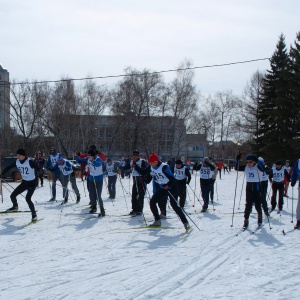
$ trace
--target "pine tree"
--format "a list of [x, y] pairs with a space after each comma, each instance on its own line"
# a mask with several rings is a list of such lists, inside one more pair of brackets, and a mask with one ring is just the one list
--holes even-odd
[[292, 90], [291, 92], [293, 100], [293, 115], [294, 119], [293, 121], [294, 127], [293, 129], [294, 137], [292, 145], [294, 151], [293, 155], [291, 159], [299, 159], [300, 143], [300, 87], [300, 32], [298, 32], [296, 38], [294, 45], [290, 48], [291, 72], [291, 82]]
[[258, 143], [260, 147], [260, 154], [264, 155], [268, 160], [274, 161], [278, 159], [283, 159], [289, 157], [292, 153], [291, 141], [293, 138], [292, 126], [293, 128], [292, 119], [290, 116], [292, 100], [291, 94], [290, 81], [291, 76], [290, 71], [290, 60], [286, 49], [285, 38], [281, 33], [274, 53], [270, 60], [271, 70], [268, 70], [263, 81], [262, 95], [259, 101], [259, 114], [258, 118], [260, 124], [258, 132]]

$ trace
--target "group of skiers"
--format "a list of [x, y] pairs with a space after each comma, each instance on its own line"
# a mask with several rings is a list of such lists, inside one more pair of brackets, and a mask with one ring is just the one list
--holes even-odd
[[[267, 217], [269, 218], [271, 212], [275, 210], [276, 206], [278, 206], [278, 214], [282, 211], [284, 202], [282, 197], [287, 196], [287, 192], [290, 181], [293, 188], [300, 174], [300, 164], [298, 159], [292, 170], [287, 159], [284, 167], [280, 160], [276, 161], [271, 168], [267, 167], [262, 157], [257, 157], [251, 154], [246, 155], [246, 165], [240, 165], [241, 153], [236, 158], [235, 170], [240, 171], [244, 171], [246, 179], [246, 201], [244, 215], [244, 221], [243, 228], [247, 228], [249, 224], [249, 217], [252, 210], [253, 203], [258, 215], [257, 222], [259, 226], [262, 224], [262, 209]], [[297, 222], [294, 228], [299, 230], [300, 226], [300, 194], [299, 194], [296, 214]], [[270, 209], [268, 209], [267, 198], [268, 181], [270, 182], [272, 190], [271, 203]], [[278, 204], [277, 201], [277, 193], [278, 195]]]
[[[168, 199], [171, 206], [178, 216], [186, 229], [190, 228], [184, 208], [186, 199], [187, 187], [191, 180], [190, 168], [186, 163], [179, 159], [171, 166], [167, 163], [163, 163], [157, 154], [153, 153], [146, 160], [140, 157], [139, 151], [133, 151], [130, 161], [118, 166], [102, 152], [97, 151], [96, 146], [92, 145], [84, 155], [73, 153], [75, 161], [85, 166], [84, 171], [87, 175], [87, 186], [90, 203], [90, 213], [96, 213], [99, 205], [99, 217], [105, 217], [105, 210], [101, 194], [105, 175], [108, 175], [108, 184], [109, 198], [116, 199], [116, 182], [119, 173], [130, 171], [133, 180], [131, 196], [132, 210], [129, 215], [143, 215], [145, 193], [148, 192], [147, 185], [153, 180], [153, 194], [150, 199], [150, 208], [154, 217], [154, 222], [149, 226], [161, 226], [161, 219], [166, 219]], [[283, 197], [287, 195], [289, 181], [294, 188], [300, 172], [300, 159], [295, 163], [293, 170], [289, 165], [289, 161], [283, 166], [279, 160], [270, 169], [266, 166], [262, 157], [258, 158], [251, 154], [246, 155], [246, 165], [240, 165], [241, 154], [236, 157], [235, 171], [245, 171], [246, 185], [246, 201], [244, 215], [244, 228], [248, 227], [253, 204], [258, 214], [258, 224], [262, 225], [262, 209], [268, 218], [277, 205], [277, 193], [279, 194], [278, 205], [279, 213], [283, 207]], [[6, 211], [13, 212], [18, 210], [17, 195], [27, 190], [26, 200], [31, 211], [33, 222], [37, 220], [37, 215], [31, 198], [37, 186], [37, 178], [41, 178], [41, 186], [43, 186], [43, 172], [44, 166], [50, 171], [52, 184], [51, 188], [52, 194], [50, 201], [56, 201], [56, 183], [58, 179], [63, 189], [63, 203], [67, 203], [69, 194], [68, 183], [70, 182], [73, 190], [76, 195], [76, 202], [80, 203], [80, 194], [76, 184], [75, 172], [71, 163], [52, 147], [46, 162], [39, 151], [33, 161], [27, 157], [24, 149], [17, 149], [17, 161], [4, 169], [3, 174], [16, 165], [22, 176], [22, 182], [11, 194], [12, 207]], [[210, 157], [205, 157], [202, 163], [194, 167], [194, 171], [199, 171], [201, 192], [203, 203], [201, 212], [207, 212], [209, 199], [213, 202], [214, 192], [214, 185], [219, 169]], [[267, 197], [268, 180], [272, 185], [271, 206], [268, 210]], [[300, 228], [300, 204], [298, 199], [297, 212], [297, 222], [295, 229]], [[300, 191], [298, 198], [300, 200]]]

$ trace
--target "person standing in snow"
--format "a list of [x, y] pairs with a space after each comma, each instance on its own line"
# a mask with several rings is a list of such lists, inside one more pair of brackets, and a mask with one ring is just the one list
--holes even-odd
[[89, 195], [91, 206], [90, 213], [95, 213], [97, 210], [97, 201], [100, 208], [99, 218], [105, 216], [105, 212], [102, 198], [101, 198], [103, 183], [103, 174], [102, 161], [100, 157], [96, 153], [94, 150], [88, 150], [88, 157], [81, 159], [76, 156], [76, 153], [74, 153], [74, 157], [77, 163], [86, 162], [89, 170], [88, 180], [89, 182]]
[[258, 159], [261, 163], [264, 166], [265, 170], [264, 172], [259, 171], [259, 177], [261, 188], [261, 200], [263, 209], [265, 213], [268, 217], [269, 214], [266, 214], [267, 211], [268, 213], [267, 195], [268, 185], [269, 175], [271, 171], [265, 164], [264, 159], [261, 157], [258, 158]]
[[285, 175], [288, 179], [289, 182], [290, 180], [290, 176], [286, 169], [282, 167], [282, 164], [280, 160], [276, 161], [276, 165], [275, 168], [272, 168], [269, 178], [272, 185], [271, 209], [272, 212], [276, 207], [277, 203], [276, 199], [277, 197], [277, 190], [279, 195], [278, 200], [278, 210], [282, 212], [283, 205], [283, 201], [284, 183], [284, 179]]
[[10, 197], [13, 205], [7, 212], [14, 212], [18, 211], [18, 207], [17, 196], [26, 190], [28, 191], [25, 197], [27, 203], [31, 212], [32, 216], [32, 222], [37, 221], [37, 216], [33, 202], [32, 203], [31, 198], [36, 188], [36, 182], [37, 178], [36, 175], [39, 171], [37, 164], [32, 160], [27, 157], [24, 149], [18, 149], [16, 153], [17, 155], [17, 160], [13, 163], [4, 169], [1, 175], [6, 173], [7, 171], [16, 166], [21, 174], [22, 178], [22, 182], [12, 193]]
[[41, 152], [39, 151], [40, 152], [36, 153], [35, 160], [34, 160], [37, 165], [39, 169], [37, 180], [37, 187], [38, 185], [38, 178], [40, 179], [41, 187], [43, 187], [43, 179], [44, 173], [45, 159], [43, 157]]
[[214, 162], [211, 157], [209, 157], [210, 163], [216, 168], [213, 171], [212, 176], [210, 182], [210, 198], [212, 204], [214, 200], [214, 185], [217, 177], [218, 171], [218, 170]]
[[130, 163], [130, 165], [125, 165], [125, 169], [131, 168], [132, 170], [133, 185], [132, 186], [132, 196], [131, 200], [132, 204], [132, 210], [129, 215], [142, 215], [144, 206], [144, 200], [146, 189], [146, 185], [144, 181], [144, 179], [140, 172], [138, 171], [137, 170], [136, 165], [139, 169], [144, 170], [146, 167], [146, 162], [145, 160], [140, 158], [139, 155], [139, 151], [135, 150], [132, 155], [132, 159]]
[[[249, 217], [252, 210], [253, 202], [258, 215], [258, 222], [259, 227], [262, 223], [262, 202], [261, 204], [262, 197], [262, 193], [260, 180], [259, 175], [260, 177], [260, 172], [264, 172], [266, 171], [264, 167], [257, 157], [249, 153], [246, 157], [246, 165], [240, 165], [241, 154], [238, 154], [236, 158], [235, 170], [240, 171], [244, 171], [246, 178], [246, 201], [244, 213], [244, 221], [243, 228], [247, 228], [249, 225]], [[269, 216], [269, 212], [265, 211], [265, 215]]]
[[[287, 176], [285, 176], [284, 179], [284, 192], [283, 197], [288, 197], [287, 193], [289, 185], [289, 181]], [[290, 176], [291, 178], [292, 174], [292, 169], [290, 165], [290, 161], [288, 160], [286, 160], [285, 166], [282, 168], [286, 169], [286, 170]]]
[[179, 204], [181, 208], [184, 208], [185, 203], [186, 199], [186, 185], [190, 183], [191, 179], [191, 175], [188, 167], [185, 166], [181, 160], [176, 160], [174, 170], [174, 176], [176, 180], [177, 191], [177, 195], [176, 200], [177, 200], [179, 196]]
[[76, 182], [76, 178], [75, 173], [71, 164], [68, 160], [61, 157], [61, 158], [58, 159], [57, 164], [63, 176], [63, 180], [62, 184], [63, 190], [63, 202], [65, 205], [68, 201], [68, 194], [69, 196], [68, 189], [68, 183], [71, 182], [71, 184], [72, 188], [76, 195], [76, 203], [80, 203], [80, 195]]
[[[295, 164], [293, 168], [292, 172], [291, 185], [293, 189], [296, 184], [296, 183], [300, 176], [300, 159], [298, 159]], [[298, 193], [298, 200], [296, 210], [296, 217], [297, 221], [294, 227], [294, 229], [300, 229], [300, 182], [299, 180]], [[292, 202], [294, 200], [293, 198]]]
[[115, 199], [116, 193], [116, 183], [117, 179], [118, 169], [116, 165], [112, 160], [111, 158], [107, 158], [106, 164], [104, 166], [104, 173], [106, 172], [108, 176], [108, 186], [109, 198], [111, 199]]
[[51, 172], [52, 182], [52, 198], [48, 201], [56, 201], [56, 183], [58, 179], [62, 185], [63, 180], [63, 176], [61, 172], [58, 167], [57, 162], [62, 156], [61, 154], [57, 152], [55, 147], [51, 147], [50, 152], [46, 165], [47, 169]]
[[201, 192], [204, 203], [201, 212], [206, 212], [208, 208], [209, 200], [209, 196], [211, 188], [211, 183], [212, 177], [214, 173], [215, 167], [210, 163], [210, 159], [206, 156], [203, 161], [203, 164], [199, 164], [198, 167], [200, 171], [200, 182]]
[[182, 208], [178, 204], [176, 200], [176, 180], [173, 173], [171, 171], [169, 165], [164, 163], [160, 161], [158, 155], [152, 152], [148, 159], [149, 164], [146, 169], [142, 170], [137, 166], [135, 166], [136, 171], [137, 171], [144, 175], [148, 175], [150, 174], [153, 178], [153, 184], [157, 183], [159, 187], [158, 189], [154, 190], [154, 193], [150, 200], [150, 208], [153, 214], [155, 221], [149, 226], [161, 226], [161, 220], [157, 206], [159, 202], [169, 196], [171, 206], [181, 220], [181, 221], [187, 231], [190, 227]]
[[216, 165], [219, 173], [219, 177], [221, 180], [222, 167], [223, 169], [224, 164], [222, 160], [218, 161]]

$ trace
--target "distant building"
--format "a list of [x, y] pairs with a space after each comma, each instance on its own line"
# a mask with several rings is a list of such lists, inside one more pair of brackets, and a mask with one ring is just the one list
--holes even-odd
[[0, 130], [2, 130], [10, 127], [10, 98], [9, 77], [9, 73], [0, 63]]

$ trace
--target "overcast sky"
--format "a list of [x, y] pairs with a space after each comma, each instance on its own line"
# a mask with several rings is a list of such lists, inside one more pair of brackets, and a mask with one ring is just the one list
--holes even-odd
[[[102, 76], [123, 74], [125, 67], [129, 66], [141, 70], [145, 68], [154, 71], [174, 69], [185, 59], [191, 60], [194, 66], [212, 65], [270, 57], [274, 53], [279, 35], [283, 32], [288, 47], [295, 42], [296, 34], [300, 29], [300, 0], [226, 0], [205, 0], [104, 0], [0, 0], [0, 64], [9, 71], [11, 80], [56, 80], [64, 76], [72, 78], [80, 78], [88, 76]], [[269, 66], [269, 61], [263, 61], [245, 64], [207, 69], [199, 69], [195, 71], [195, 84], [203, 94], [213, 94], [218, 91], [232, 90], [236, 94], [241, 94], [247, 82], [256, 70], [265, 71]], [[109, 85], [121, 79], [104, 79], [96, 82]], [[175, 73], [163, 74], [166, 81], [170, 81]]]

